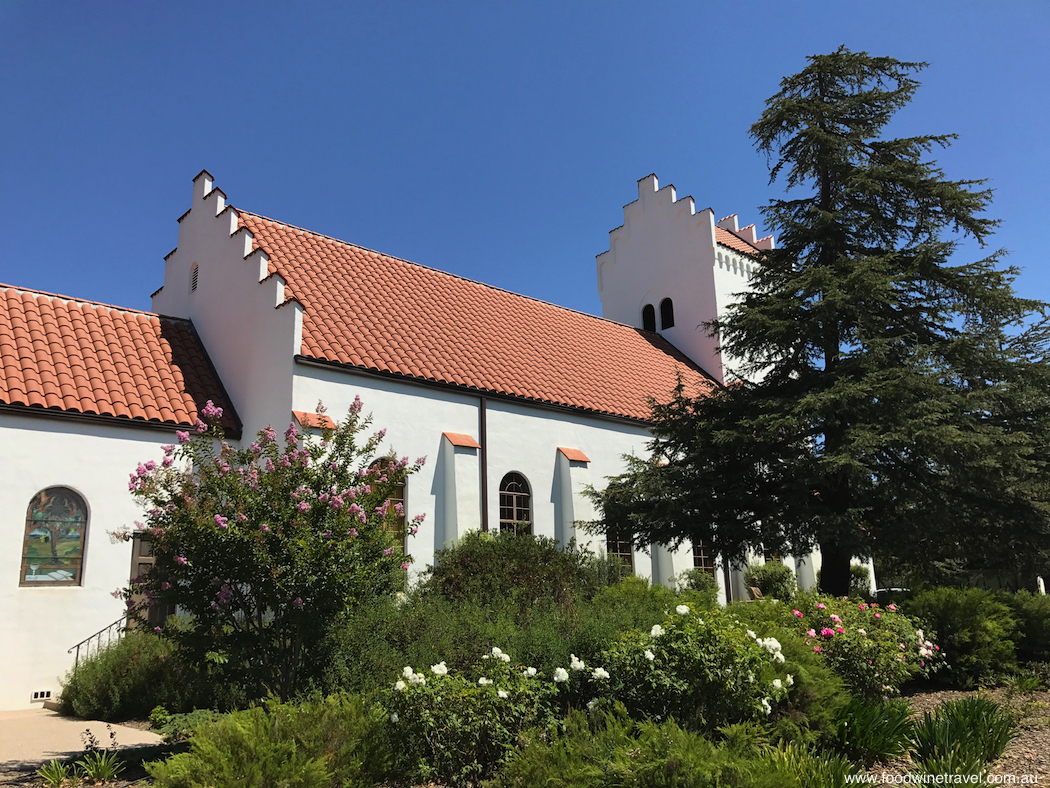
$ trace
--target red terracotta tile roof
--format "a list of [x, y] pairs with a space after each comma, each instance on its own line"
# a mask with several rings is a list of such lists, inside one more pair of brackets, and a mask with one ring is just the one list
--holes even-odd
[[268, 256], [270, 274], [279, 273], [286, 282], [285, 294], [304, 305], [301, 355], [311, 358], [589, 411], [643, 420], [649, 419], [648, 396], [668, 399], [679, 373], [693, 395], [713, 385], [697, 366], [657, 334], [519, 295], [238, 210], [240, 227], [252, 232], [252, 249], [262, 249]]
[[558, 447], [558, 451], [562, 453], [568, 460], [588, 463], [592, 461], [581, 451], [579, 449], [562, 447]]
[[451, 442], [452, 446], [475, 449], [480, 449], [480, 444], [471, 436], [467, 434], [448, 432], [444, 432], [443, 436]]
[[182, 426], [195, 424], [200, 409], [210, 400], [223, 409], [222, 422], [228, 433], [239, 433], [240, 426], [190, 322], [0, 284], [0, 404], [104, 416]]
[[730, 231], [716, 225], [715, 229], [716, 237], [716, 242], [722, 245], [744, 254], [753, 255], [761, 253], [759, 249]]

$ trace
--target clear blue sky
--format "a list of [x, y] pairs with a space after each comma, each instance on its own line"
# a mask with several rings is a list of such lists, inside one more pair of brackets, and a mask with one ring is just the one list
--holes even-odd
[[607, 232], [622, 222], [622, 206], [636, 197], [636, 180], [651, 172], [721, 215], [737, 212], [744, 224], [761, 220], [757, 209], [779, 193], [746, 133], [782, 77], [804, 68], [805, 56], [839, 47], [931, 63], [915, 102], [894, 121], [894, 134], [958, 132], [957, 145], [937, 157], [951, 178], [987, 178], [997, 194], [991, 214], [1004, 221], [992, 244], [1011, 250], [1010, 262], [1024, 269], [1017, 288], [1023, 295], [1050, 299], [1050, 276], [1046, 265], [1050, 48], [1050, 2], [905, 2], [473, 2], [125, 3], [0, 1], [0, 282], [146, 309], [162, 280], [163, 256], [177, 245], [177, 219], [189, 206], [192, 177], [206, 167], [234, 205], [414, 261], [588, 312], [599, 313], [594, 256], [607, 248]]

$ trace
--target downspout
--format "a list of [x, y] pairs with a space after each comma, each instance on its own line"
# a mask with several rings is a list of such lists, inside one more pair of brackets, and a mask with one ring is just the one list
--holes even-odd
[[481, 520], [482, 532], [489, 532], [488, 493], [487, 448], [487, 403], [485, 397], [479, 397], [479, 439], [480, 447], [479, 456], [481, 496]]

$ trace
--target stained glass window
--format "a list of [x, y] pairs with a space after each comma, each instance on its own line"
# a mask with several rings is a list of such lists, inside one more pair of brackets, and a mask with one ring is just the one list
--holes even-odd
[[30, 503], [27, 514], [20, 585], [80, 585], [81, 579], [87, 522], [87, 508], [82, 498], [70, 489], [62, 487], [52, 487], [39, 492]]

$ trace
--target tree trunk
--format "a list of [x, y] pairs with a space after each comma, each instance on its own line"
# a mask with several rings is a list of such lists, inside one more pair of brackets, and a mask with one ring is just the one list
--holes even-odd
[[849, 550], [844, 549], [833, 543], [821, 543], [822, 564], [820, 582], [820, 590], [826, 594], [840, 597], [848, 595], [851, 575], [850, 568], [852, 556]]

